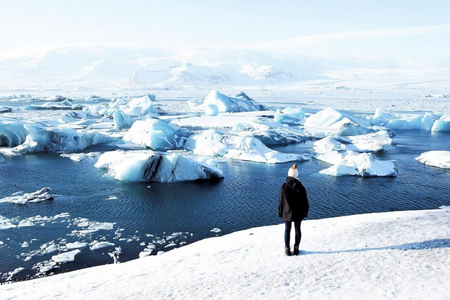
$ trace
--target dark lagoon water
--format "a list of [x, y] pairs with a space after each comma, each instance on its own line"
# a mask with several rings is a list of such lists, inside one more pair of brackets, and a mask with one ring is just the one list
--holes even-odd
[[[223, 180], [174, 183], [138, 183], [120, 182], [104, 175], [106, 171], [93, 167], [95, 160], [86, 159], [79, 162], [54, 154], [38, 154], [15, 157], [4, 156], [5, 162], [0, 165], [0, 198], [8, 197], [20, 191], [30, 193], [45, 187], [50, 187], [55, 198], [51, 201], [21, 205], [0, 202], [0, 216], [16, 225], [22, 223], [35, 226], [22, 226], [0, 230], [0, 281], [17, 280], [35, 277], [40, 266], [57, 254], [68, 251], [66, 243], [81, 242], [107, 241], [115, 245], [93, 250], [88, 246], [83, 247], [72, 263], [63, 264], [48, 273], [57, 273], [97, 265], [112, 263], [111, 253], [121, 247], [120, 261], [125, 261], [138, 258], [140, 253], [150, 244], [152, 255], [202, 239], [253, 227], [278, 224], [282, 221], [277, 217], [278, 194], [291, 163], [275, 165], [235, 161], [221, 162], [220, 166], [225, 176]], [[364, 213], [426, 209], [436, 209], [443, 205], [450, 205], [450, 170], [429, 167], [413, 160], [422, 153], [431, 150], [450, 150], [450, 133], [433, 134], [425, 131], [398, 131], [393, 140], [394, 144], [378, 155], [381, 160], [395, 159], [398, 163], [399, 176], [394, 178], [333, 177], [317, 173], [330, 165], [312, 159], [299, 164], [299, 178], [306, 187], [311, 205], [309, 219], [316, 219]], [[306, 153], [312, 148], [312, 142], [276, 147], [277, 151], [294, 153]], [[91, 233], [82, 233], [87, 224], [103, 228]], [[12, 277], [7, 274], [19, 267], [25, 268]]]

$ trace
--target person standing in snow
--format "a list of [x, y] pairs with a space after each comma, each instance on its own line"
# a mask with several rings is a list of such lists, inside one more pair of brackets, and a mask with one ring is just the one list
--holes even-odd
[[279, 202], [278, 213], [280, 218], [283, 218], [285, 225], [285, 232], [284, 236], [285, 246], [285, 253], [287, 256], [291, 256], [290, 245], [290, 234], [292, 226], [292, 221], [294, 224], [295, 234], [294, 255], [299, 255], [299, 246], [301, 238], [301, 232], [300, 228], [301, 222], [307, 216], [309, 209], [309, 205], [306, 190], [302, 184], [298, 179], [298, 174], [297, 165], [295, 164], [288, 170], [288, 176], [285, 183], [281, 187], [279, 197]]

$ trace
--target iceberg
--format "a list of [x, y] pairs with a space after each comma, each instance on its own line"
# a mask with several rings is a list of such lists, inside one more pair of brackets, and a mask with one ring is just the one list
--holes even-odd
[[102, 248], [111, 247], [115, 246], [115, 244], [111, 242], [106, 241], [102, 241], [98, 242], [99, 241], [94, 241], [89, 244], [90, 246], [90, 250], [97, 250]]
[[186, 129], [181, 128], [177, 125], [169, 123], [159, 119], [150, 119], [136, 121], [125, 135], [123, 140], [159, 151], [179, 149], [183, 146], [187, 138], [191, 133]]
[[24, 127], [24, 123], [21, 121], [5, 119], [0, 119], [0, 147], [14, 147], [19, 145], [25, 142], [28, 132]]
[[439, 132], [446, 131], [450, 131], [450, 115], [442, 115], [439, 119], [435, 121], [431, 129], [432, 132]]
[[108, 174], [118, 180], [125, 181], [140, 181], [149, 182], [153, 181], [162, 182], [172, 182], [224, 178], [222, 170], [212, 166], [204, 164], [194, 160], [175, 153], [161, 153], [148, 150], [138, 151], [131, 151], [125, 152], [117, 149], [117, 151], [107, 152], [101, 155], [95, 165], [98, 168], [105, 168], [109, 169]]
[[322, 139], [318, 141], [314, 142], [314, 150], [318, 153], [323, 154], [332, 151], [345, 151], [366, 152], [370, 152], [375, 153], [383, 150], [386, 145], [392, 145], [392, 140], [389, 133], [386, 131], [378, 131], [378, 132], [361, 135], [343, 137], [341, 136], [329, 136]]
[[128, 97], [120, 97], [113, 100], [107, 105], [102, 103], [94, 105], [87, 106], [83, 108], [85, 112], [105, 116], [113, 116], [114, 113], [119, 110], [128, 116], [132, 117], [153, 116], [159, 115], [153, 103], [155, 100], [155, 95], [144, 95], [146, 96], [132, 98]]
[[23, 124], [28, 133], [25, 142], [20, 145], [15, 147], [11, 152], [13, 154], [18, 155], [26, 153], [47, 152], [75, 152], [83, 150], [89, 146], [109, 142], [116, 139], [96, 132], [80, 131], [70, 128], [47, 127], [39, 124]]
[[202, 105], [208, 116], [210, 113], [221, 112], [239, 112], [258, 111], [265, 110], [264, 106], [262, 106], [242, 92], [238, 94], [234, 97], [230, 97], [225, 95], [221, 93], [216, 90], [212, 90], [204, 100]]
[[394, 129], [401, 130], [399, 129], [408, 130], [425, 130], [430, 131], [433, 126], [436, 116], [433, 114], [428, 113], [424, 114], [407, 114], [399, 115], [392, 119], [388, 120], [384, 126], [396, 130]]
[[75, 260], [75, 256], [82, 251], [78, 250], [75, 250], [67, 252], [52, 256], [52, 260], [57, 263], [63, 263], [72, 262]]
[[54, 199], [54, 196], [50, 194], [51, 188], [47, 187], [45, 187], [37, 191], [30, 193], [26, 193], [20, 196], [15, 196], [5, 197], [0, 199], [0, 203], [5, 202], [9, 202], [15, 204], [26, 204], [29, 202], [40, 202]]
[[297, 125], [304, 125], [305, 119], [305, 112], [302, 108], [298, 107], [288, 107], [282, 110], [278, 109], [277, 110], [274, 116], [274, 121], [277, 122], [284, 124]]
[[292, 161], [304, 161], [308, 159], [303, 156], [298, 154], [289, 154], [283, 153], [270, 149], [257, 138], [229, 133], [228, 134], [222, 133], [214, 129], [211, 129], [192, 136], [186, 141], [185, 148], [192, 151], [195, 155], [201, 155], [227, 158], [257, 162], [268, 163], [282, 163]]
[[332, 167], [319, 171], [320, 174], [323, 174], [335, 176], [340, 176], [349, 175], [365, 177], [374, 177], [378, 176], [383, 177], [396, 177], [398, 173], [397, 168], [397, 163], [394, 161], [380, 161], [375, 159], [371, 153], [360, 153], [350, 152], [343, 156], [340, 162], [333, 165]]
[[367, 121], [363, 119], [347, 114], [338, 111], [332, 108], [327, 108], [314, 114], [305, 119], [304, 126], [308, 131], [313, 132], [319, 132], [327, 135], [331, 134], [343, 136], [359, 135], [368, 133], [371, 131], [367, 128], [372, 125]]
[[240, 134], [241, 135], [257, 137], [260, 141], [266, 145], [283, 145], [291, 143], [297, 143], [312, 139], [312, 137], [306, 134], [303, 128], [301, 128], [298, 126], [287, 126], [278, 122], [273, 122], [266, 119], [261, 119], [257, 121], [251, 121], [240, 123], [234, 125], [231, 132]]
[[414, 159], [424, 164], [440, 168], [449, 169], [450, 169], [450, 151], [430, 151], [422, 153], [419, 157], [417, 157]]

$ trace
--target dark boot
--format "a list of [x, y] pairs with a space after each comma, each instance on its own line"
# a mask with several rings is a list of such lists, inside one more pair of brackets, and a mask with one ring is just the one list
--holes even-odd
[[290, 248], [285, 247], [285, 253], [287, 256], [291, 256]]
[[299, 255], [299, 248], [298, 247], [294, 247], [294, 254], [295, 256]]

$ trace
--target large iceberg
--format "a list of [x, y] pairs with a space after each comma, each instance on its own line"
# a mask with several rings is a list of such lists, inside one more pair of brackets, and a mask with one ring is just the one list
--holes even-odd
[[419, 157], [417, 157], [414, 159], [424, 164], [440, 168], [449, 169], [450, 169], [450, 151], [430, 151], [422, 153]]
[[323, 135], [327, 135], [331, 134], [344, 136], [359, 135], [368, 133], [371, 131], [367, 128], [372, 125], [367, 121], [361, 118], [358, 118], [354, 116], [340, 112], [332, 108], [327, 108], [310, 116], [305, 120], [304, 125], [306, 130], [312, 133], [320, 133]]
[[212, 90], [204, 100], [202, 105], [207, 115], [216, 115], [220, 112], [235, 112], [256, 111], [260, 111], [266, 109], [261, 105], [254, 100], [248, 97], [245, 93], [241, 92], [234, 97], [230, 97], [225, 95], [221, 93], [216, 90]]
[[182, 128], [177, 125], [168, 123], [159, 119], [147, 119], [145, 120], [140, 120], [135, 122], [123, 138], [126, 141], [160, 151], [177, 149], [182, 147], [187, 138], [190, 134], [190, 131]]
[[280, 163], [292, 161], [303, 161], [308, 159], [303, 156], [298, 154], [289, 154], [276, 151], [270, 149], [266, 146], [257, 138], [249, 136], [243, 136], [231, 133], [222, 133], [213, 129], [211, 129], [192, 136], [186, 141], [185, 148], [192, 151], [195, 155], [203, 155], [217, 157], [222, 157], [250, 161], [266, 163]]
[[109, 169], [109, 174], [116, 179], [124, 181], [140, 181], [149, 182], [153, 181], [160, 182], [172, 182], [223, 178], [223, 172], [216, 167], [202, 163], [175, 153], [158, 153], [150, 150], [134, 151], [125, 152], [118, 149], [117, 151], [107, 152], [101, 155], [95, 165], [98, 168], [105, 168]]

